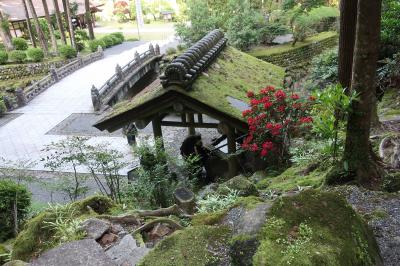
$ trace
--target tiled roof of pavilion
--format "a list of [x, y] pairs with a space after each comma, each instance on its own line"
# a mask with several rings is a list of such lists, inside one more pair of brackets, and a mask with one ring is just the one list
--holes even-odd
[[[282, 86], [284, 78], [284, 69], [251, 56], [236, 49], [226, 44], [226, 40], [222, 33], [218, 31], [215, 38], [199, 49], [204, 38], [175, 59], [171, 63], [160, 77], [161, 82], [157, 80], [130, 100], [121, 102], [114, 106], [112, 112], [96, 124], [95, 127], [112, 131], [130, 122], [143, 118], [149, 112], [144, 109], [157, 109], [150, 107], [170, 106], [176, 101], [184, 100], [199, 104], [224, 118], [234, 120], [238, 123], [245, 123], [241, 114], [243, 109], [239, 106], [247, 105], [248, 101], [245, 93], [249, 90], [258, 90], [268, 85]], [[196, 56], [190, 55], [191, 51]]]

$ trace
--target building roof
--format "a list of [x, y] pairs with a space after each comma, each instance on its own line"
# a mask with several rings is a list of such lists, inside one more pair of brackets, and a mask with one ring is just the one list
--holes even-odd
[[[18, 21], [25, 20], [25, 12], [21, 0], [0, 0], [0, 8], [3, 13], [8, 16], [9, 21], [13, 22], [14, 21]], [[42, 0], [31, 0], [34, 6], [38, 17], [44, 17], [45, 15], [43, 7]], [[85, 9], [84, 0], [70, 0], [70, 3], [76, 2], [78, 5], [78, 10], [77, 14], [85, 14]], [[103, 5], [95, 1], [90, 1], [90, 6], [92, 11], [97, 11], [99, 7]], [[54, 8], [53, 1], [47, 1], [49, 12], [51, 15], [55, 13]], [[62, 2], [62, 0], [58, 0], [60, 12], [64, 12]], [[30, 17], [32, 18], [31, 12], [29, 11]], [[29, 10], [29, 6], [28, 9]]]
[[97, 129], [112, 131], [116, 130], [131, 122], [145, 119], [150, 117], [156, 113], [171, 107], [175, 102], [183, 102], [190, 105], [195, 110], [208, 115], [221, 121], [229, 122], [237, 128], [244, 129], [247, 125], [241, 114], [244, 108], [248, 107], [248, 100], [245, 93], [249, 90], [258, 90], [267, 86], [267, 85], [282, 86], [284, 78], [284, 69], [278, 66], [260, 60], [236, 49], [230, 46], [226, 46], [220, 52], [215, 60], [212, 61], [208, 67], [199, 74], [191, 84], [189, 88], [184, 88], [176, 84], [167, 84], [161, 85], [159, 80], [153, 83], [130, 100], [122, 102], [114, 106], [112, 111], [104, 118], [94, 125]]

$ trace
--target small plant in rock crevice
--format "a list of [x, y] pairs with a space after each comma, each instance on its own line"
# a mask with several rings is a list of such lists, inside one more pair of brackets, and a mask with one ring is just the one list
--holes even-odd
[[207, 195], [205, 199], [200, 199], [197, 203], [198, 207], [198, 212], [200, 213], [204, 213], [215, 212], [223, 210], [233, 205], [239, 198], [239, 192], [235, 190], [228, 189], [229, 191], [230, 192], [226, 195], [221, 195], [215, 194]]

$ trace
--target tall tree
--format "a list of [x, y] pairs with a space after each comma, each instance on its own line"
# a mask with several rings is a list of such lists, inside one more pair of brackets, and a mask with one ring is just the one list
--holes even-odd
[[92, 19], [91, 15], [90, 6], [89, 0], [85, 0], [85, 18], [89, 33], [89, 37], [92, 41], [95, 38], [94, 35]]
[[61, 39], [64, 44], [67, 44], [66, 40], [65, 31], [63, 26], [62, 19], [58, 3], [58, 0], [53, 0], [54, 10], [55, 8], [55, 14], [57, 22], [57, 25], [60, 32]]
[[33, 34], [32, 27], [31, 23], [27, 6], [25, 0], [21, 0], [24, 8], [25, 17], [27, 25], [28, 31], [29, 36], [32, 44], [35, 48], [36, 47], [36, 43], [35, 38]]
[[74, 30], [72, 23], [72, 19], [70, 5], [69, 0], [63, 0], [64, 10], [65, 14], [66, 14], [68, 26], [71, 43], [71, 45], [75, 50], [76, 48], [76, 43], [75, 39]]
[[55, 36], [54, 31], [52, 24], [52, 23], [49, 12], [48, 7], [46, 0], [42, 0], [43, 8], [45, 13], [45, 17], [47, 22], [50, 35], [52, 45], [52, 49], [54, 53], [57, 53], [57, 41]]
[[358, 0], [358, 7], [356, 37], [353, 64], [353, 69], [351, 85], [351, 89], [359, 94], [359, 100], [352, 102], [352, 110], [349, 115], [347, 125], [347, 130], [344, 157], [345, 169], [358, 183], [373, 188], [380, 176], [379, 166], [375, 160], [376, 156], [372, 151], [370, 144], [371, 113], [371, 107], [375, 103], [376, 95], [375, 83], [380, 35], [380, 20], [382, 0]]
[[48, 50], [47, 41], [44, 36], [43, 32], [40, 26], [36, 11], [33, 5], [32, 0], [27, 0], [28, 5], [33, 18], [34, 23], [40, 45], [42, 48], [45, 55], [46, 56], [48, 56]]
[[339, 47], [338, 70], [339, 83], [345, 88], [349, 89], [351, 85], [352, 68], [355, 40], [356, 33], [357, 15], [357, 6], [358, 0], [341, 0], [340, 5], [340, 30]]
[[4, 16], [1, 10], [0, 11], [0, 35], [2, 39], [4, 44], [7, 51], [9, 51], [14, 49], [13, 45], [11, 41], [12, 38], [9, 29], [9, 23], [7, 17]]
[[[66, 25], [67, 30], [70, 35], [70, 25], [68, 15], [66, 9], [67, 11], [67, 4], [66, 0], [62, 0], [63, 7], [64, 13], [64, 18]], [[70, 42], [72, 46], [72, 41], [70, 37]]]

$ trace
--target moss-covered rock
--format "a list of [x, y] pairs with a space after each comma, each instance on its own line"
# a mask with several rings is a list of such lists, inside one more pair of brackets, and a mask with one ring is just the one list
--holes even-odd
[[395, 192], [400, 191], [400, 172], [396, 173], [393, 173], [386, 176], [385, 177], [383, 180], [382, 185], [383, 190], [387, 191], [388, 192]]
[[13, 260], [3, 265], [4, 266], [24, 266], [29, 265], [26, 262], [18, 260]]
[[364, 221], [347, 203], [342, 197], [335, 193], [315, 190], [309, 190], [292, 197], [286, 197], [274, 203], [270, 212], [270, 217], [259, 236], [260, 245], [253, 259], [254, 265], [355, 265], [382, 265], [378, 247], [372, 233]]
[[192, 266], [209, 265], [214, 263], [218, 264], [221, 258], [219, 257], [218, 252], [229, 240], [230, 231], [227, 227], [219, 226], [214, 227], [210, 226], [194, 226], [181, 231], [177, 231], [157, 244], [154, 249], [147, 254], [139, 264], [141, 266], [155, 266], [188, 265]]
[[102, 214], [109, 213], [109, 212], [112, 208], [116, 207], [115, 203], [109, 198], [105, 196], [99, 195], [94, 195], [82, 200], [72, 203], [72, 207], [76, 208], [76, 209], [80, 214], [84, 214], [88, 213], [92, 210], [98, 214]]
[[239, 266], [253, 266], [253, 257], [257, 250], [259, 245], [259, 241], [256, 236], [245, 235], [240, 235], [235, 237], [231, 239], [230, 244], [230, 248], [229, 253], [231, 260], [232, 265]]
[[234, 177], [220, 185], [218, 188], [217, 192], [220, 194], [225, 194], [229, 193], [229, 189], [238, 191], [240, 197], [241, 196], [251, 196], [251, 195], [255, 196], [259, 194], [257, 189], [254, 184], [245, 177], [241, 175]]
[[209, 213], [201, 213], [194, 215], [191, 221], [192, 225], [196, 226], [201, 225], [213, 225], [217, 224], [221, 221], [225, 214], [226, 214], [227, 210], [222, 210], [224, 211], [220, 211]]
[[[54, 238], [55, 230], [47, 224], [55, 221], [57, 217], [56, 213], [50, 209], [43, 211], [26, 223], [23, 230], [19, 234], [16, 239], [13, 246], [12, 259], [16, 259], [25, 261], [29, 261], [33, 257], [37, 256], [44, 251], [57, 245], [59, 243]], [[70, 212], [73, 212], [74, 217], [78, 219], [83, 217], [87, 218], [101, 214], [108, 213], [115, 205], [112, 200], [104, 196], [97, 195], [72, 203], [69, 207]], [[80, 236], [78, 236], [73, 240], [78, 240]]]

